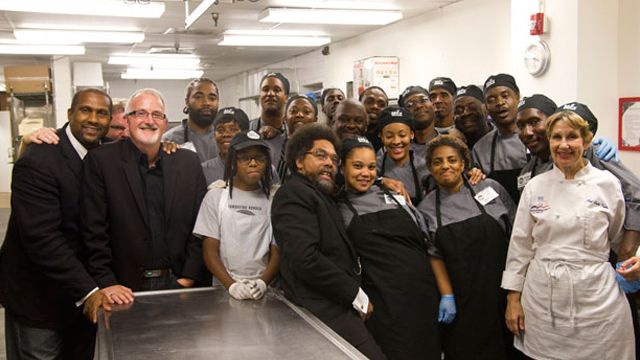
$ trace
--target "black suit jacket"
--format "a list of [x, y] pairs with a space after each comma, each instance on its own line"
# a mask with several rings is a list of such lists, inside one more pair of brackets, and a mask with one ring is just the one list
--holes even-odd
[[272, 203], [272, 225], [275, 238], [281, 254], [280, 270], [283, 289], [287, 297], [295, 303], [307, 308], [319, 318], [333, 327], [335, 321], [342, 317], [356, 314], [352, 304], [358, 292], [360, 282], [359, 269], [356, 252], [347, 235], [342, 218], [333, 200], [326, 196], [308, 179], [298, 174], [292, 174], [277, 192]]
[[[144, 188], [139, 168], [139, 159], [132, 142], [128, 139], [107, 144], [91, 151], [85, 159], [82, 206], [83, 236], [89, 252], [88, 269], [100, 287], [120, 284], [136, 290], [140, 287], [148, 237]], [[191, 234], [203, 196], [206, 191], [206, 182], [197, 155], [189, 150], [180, 149], [174, 154], [163, 156], [162, 163], [163, 171], [166, 240], [173, 272], [179, 277], [202, 280], [203, 261], [201, 240]]]
[[0, 301], [20, 322], [30, 326], [50, 328], [62, 328], [77, 316], [81, 316], [81, 310], [74, 305], [97, 286], [81, 262], [85, 248], [80, 233], [79, 194], [82, 172], [82, 160], [71, 144], [64, 130], [66, 126], [57, 131], [60, 140], [58, 145], [31, 145], [13, 167], [12, 178], [11, 212], [8, 229], [0, 255]]

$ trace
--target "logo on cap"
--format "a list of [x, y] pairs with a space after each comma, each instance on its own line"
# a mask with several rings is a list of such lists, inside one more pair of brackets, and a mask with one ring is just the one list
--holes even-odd
[[273, 72], [269, 73], [265, 76], [270, 77], [276, 77], [277, 75], [277, 73]]
[[577, 107], [575, 103], [571, 103], [563, 105], [562, 109], [565, 110], [577, 111]]
[[495, 79], [492, 78], [488, 80], [487, 81], [485, 84], [485, 88], [488, 87], [493, 86], [491, 85], [495, 84]]
[[410, 88], [407, 88], [401, 95], [401, 97], [405, 97], [410, 91]]
[[361, 136], [357, 136], [356, 139], [359, 143], [369, 144], [369, 142], [367, 138]]
[[228, 109], [224, 109], [223, 114], [226, 115], [235, 115], [235, 111], [233, 109], [229, 108]]
[[460, 95], [462, 95], [466, 94], [466, 89], [462, 88], [458, 90], [457, 93], [458, 97]]
[[260, 135], [256, 132], [252, 130], [248, 132], [247, 135], [248, 138], [254, 140], [258, 140], [260, 139]]
[[444, 85], [444, 82], [441, 80], [435, 80], [433, 84], [435, 86], [440, 86]]
[[403, 115], [402, 111], [400, 110], [395, 110], [391, 112], [391, 116], [396, 117], [402, 117]]
[[518, 107], [519, 107], [523, 106], [528, 98], [524, 97], [526, 98], [524, 98], [519, 102]]

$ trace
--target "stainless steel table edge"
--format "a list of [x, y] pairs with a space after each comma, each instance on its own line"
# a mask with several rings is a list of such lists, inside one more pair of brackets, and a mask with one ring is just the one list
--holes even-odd
[[342, 351], [351, 359], [360, 360], [364, 360], [368, 359], [352, 345], [335, 332], [333, 330], [307, 310], [297, 306], [284, 297], [284, 296], [279, 290], [270, 289], [270, 293], [284, 303], [314, 328], [328, 340]]
[[[361, 353], [359, 351], [306, 309], [299, 307], [286, 299], [280, 290], [269, 288], [267, 295], [270, 294], [285, 304], [335, 346], [351, 359], [358, 360], [367, 360], [368, 358]], [[106, 328], [106, 321], [104, 311], [99, 311], [98, 316], [98, 332], [103, 332], [105, 341], [100, 341], [101, 337], [97, 335], [95, 348], [94, 360], [102, 360], [99, 354], [108, 354], [107, 360], [115, 360], [115, 356], [113, 350], [111, 334]], [[223, 288], [222, 286], [214, 286], [212, 287], [187, 289], [135, 292], [134, 296], [139, 297], [177, 293], [200, 292], [217, 290]]]

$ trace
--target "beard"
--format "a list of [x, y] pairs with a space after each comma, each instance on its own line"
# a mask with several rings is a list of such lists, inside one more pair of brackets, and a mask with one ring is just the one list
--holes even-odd
[[205, 128], [211, 126], [214, 120], [217, 110], [211, 109], [211, 115], [201, 115], [199, 111], [191, 108], [189, 108], [188, 114], [190, 119], [196, 124], [200, 127]]
[[328, 180], [315, 178], [313, 181], [320, 190], [320, 191], [324, 193], [324, 194], [331, 195], [334, 193], [335, 188], [335, 184], [333, 180]]

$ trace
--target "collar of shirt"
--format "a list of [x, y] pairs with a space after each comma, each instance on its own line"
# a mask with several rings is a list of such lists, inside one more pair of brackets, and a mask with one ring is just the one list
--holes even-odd
[[82, 160], [83, 159], [84, 159], [88, 151], [75, 137], [71, 131], [70, 126], [71, 125], [67, 125], [65, 129], [66, 134], [70, 141], [72, 146], [78, 154]]
[[[134, 153], [138, 163], [141, 167], [146, 169], [150, 169], [148, 160], [148, 156], [137, 148], [133, 142], [129, 139], [125, 140], [130, 144]], [[157, 159], [153, 168], [161, 169], [162, 167], [163, 152], [161, 147], [159, 150]], [[162, 144], [159, 145], [162, 147]]]

